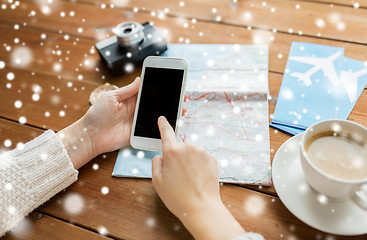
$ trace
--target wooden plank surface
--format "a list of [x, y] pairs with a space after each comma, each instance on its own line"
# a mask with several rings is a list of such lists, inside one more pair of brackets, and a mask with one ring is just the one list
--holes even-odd
[[[31, 62], [26, 66], [12, 65], [29, 69], [33, 69], [51, 74], [77, 79], [80, 74], [88, 81], [103, 82], [103, 75], [107, 80], [116, 79], [111, 78], [100, 63], [98, 53], [89, 53], [94, 43], [110, 34], [113, 27], [122, 21], [133, 20], [140, 22], [151, 21], [164, 33], [166, 33], [169, 42], [180, 42], [180, 39], [189, 39], [191, 43], [201, 43], [254, 44], [261, 40], [261, 44], [269, 44], [270, 49], [269, 56], [269, 71], [283, 72], [284, 70], [291, 42], [300, 41], [330, 45], [346, 48], [345, 56], [363, 61], [367, 61], [367, 53], [364, 45], [296, 35], [260, 30], [249, 30], [245, 28], [201, 21], [194, 23], [189, 19], [169, 17], [162, 19], [143, 13], [135, 13], [130, 10], [113, 9], [109, 8], [104, 9], [90, 5], [65, 2], [60, 2], [53, 8], [55, 13], [67, 13], [74, 12], [74, 17], [67, 16], [62, 18], [58, 16], [51, 18], [43, 14], [37, 14], [30, 18], [27, 9], [36, 9], [37, 5], [29, 0], [25, 0], [23, 4], [26, 8], [13, 12], [4, 12], [0, 17], [3, 22], [8, 22], [10, 26], [5, 26], [0, 30], [9, 32], [15, 24], [21, 25], [18, 31], [14, 31], [2, 38], [3, 43], [16, 47], [14, 43], [14, 38], [25, 39], [32, 39], [32, 50], [37, 54], [46, 54], [44, 49], [54, 50], [61, 50], [61, 55], [48, 54], [49, 62]], [[50, 71], [58, 60], [62, 58], [62, 72]], [[90, 15], [90, 11], [96, 14], [107, 14], [110, 18], [96, 18]], [[10, 61], [10, 53], [4, 52], [4, 58]], [[46, 34], [46, 39], [42, 39], [41, 35], [47, 31], [55, 32]], [[74, 45], [73, 43], [78, 36], [80, 40]], [[84, 65], [85, 60], [89, 60], [89, 66]], [[64, 39], [65, 35], [69, 35], [69, 40]], [[83, 29], [82, 33], [78, 32], [79, 27]], [[71, 24], [62, 24], [66, 20]], [[27, 23], [27, 27], [21, 26], [25, 22]], [[41, 42], [48, 48], [40, 46]], [[101, 72], [95, 71], [96, 66]], [[267, 18], [265, 13], [261, 18]], [[201, 31], [204, 36], [198, 36]], [[67, 62], [64, 57], [70, 57]], [[57, 44], [60, 49], [55, 49]], [[57, 33], [62, 30], [62, 34]]]
[[[273, 113], [291, 42], [302, 41], [344, 47], [346, 56], [363, 61], [367, 60], [366, 42], [367, 1], [358, 1], [360, 8], [351, 7], [356, 2], [345, 0], [333, 0], [334, 6], [330, 6], [327, 0], [303, 1], [282, 0], [260, 1], [224, 1], [216, 0], [208, 2], [196, 0], [184, 1], [133, 1], [77, 0], [69, 1], [63, 0], [41, 1], [23, 0], [15, 10], [11, 9], [12, 0], [1, 2], [0, 6], [6, 5], [6, 10], [0, 10], [0, 31], [4, 33], [0, 38], [0, 60], [6, 63], [5, 69], [0, 69], [0, 151], [9, 150], [2, 145], [6, 138], [12, 141], [11, 149], [19, 142], [26, 142], [43, 132], [40, 128], [61, 129], [81, 117], [89, 107], [88, 100], [90, 92], [97, 86], [106, 82], [122, 86], [132, 81], [141, 72], [138, 66], [132, 73], [113, 78], [107, 72], [92, 45], [110, 35], [112, 27], [123, 21], [132, 20], [140, 22], [151, 21], [165, 34], [169, 42], [240, 44], [269, 44], [269, 90], [272, 97], [269, 103], [270, 118]], [[190, 235], [178, 220], [165, 208], [152, 187], [150, 180], [113, 178], [111, 174], [116, 157], [115, 152], [97, 158], [80, 170], [79, 180], [65, 191], [59, 194], [38, 210], [47, 214], [42, 221], [32, 219], [35, 227], [27, 238], [32, 239], [55, 234], [55, 239], [65, 239], [64, 231], [74, 233], [77, 239], [93, 239], [100, 236], [94, 232], [105, 231], [108, 237], [120, 239], [191, 239]], [[365, 239], [366, 235], [353, 238], [337, 237], [317, 231], [299, 221], [287, 210], [277, 197], [273, 187], [241, 186], [225, 184], [221, 189], [223, 201], [244, 227], [248, 230], [262, 233], [268, 239]], [[367, 91], [365, 89], [349, 118], [367, 127]], [[271, 158], [289, 135], [270, 128]], [[66, 211], [64, 206], [71, 195], [82, 201], [82, 211], [76, 215]], [[252, 207], [258, 210], [255, 215], [245, 205], [254, 198], [259, 204]], [[37, 102], [31, 99], [36, 90], [41, 98]], [[13, 80], [5, 79], [9, 71], [16, 76]], [[103, 185], [110, 189], [106, 196], [101, 193]], [[18, 119], [26, 116], [26, 125], [19, 124]], [[21, 101], [21, 108], [15, 108], [15, 101]], [[98, 164], [99, 170], [93, 170], [93, 164]]]
[[52, 235], [52, 240], [78, 239], [99, 240], [107, 240], [111, 238], [109, 238], [94, 232], [80, 228], [74, 225], [57, 219], [38, 212], [34, 211], [22, 221], [20, 225], [19, 225], [5, 236], [1, 239], [6, 240], [14, 240], [18, 239], [37, 240], [50, 240]]
[[[154, 12], [157, 17], [167, 8], [169, 10], [167, 14], [187, 18], [194, 18], [198, 20], [203, 20], [256, 28], [271, 30], [275, 29], [280, 32], [284, 32], [297, 35], [307, 35], [317, 37], [319, 36], [327, 38], [360, 43], [367, 43], [367, 40], [359, 33], [366, 23], [367, 9], [359, 8], [347, 8], [343, 6], [322, 4], [316, 2], [275, 0], [265, 1], [236, 1], [235, 3], [231, 0], [216, 0], [208, 2], [198, 0], [186, 1], [182, 5], [180, 0], [170, 1], [169, 2], [162, 0], [152, 1], [136, 0], [134, 1], [116, 1], [113, 7], [130, 8], [135, 7], [143, 11]], [[109, 1], [105, 0], [78, 0], [78, 2], [84, 2], [99, 6], [103, 3], [109, 5]], [[319, 23], [321, 18], [323, 23]]]
[[[193, 239], [180, 222], [165, 207], [154, 190], [150, 180], [127, 178], [116, 178], [111, 175], [117, 152], [113, 152], [96, 158], [81, 169], [79, 173], [79, 180], [64, 191], [58, 194], [36, 211], [71, 222], [78, 226], [98, 232], [104, 229], [106, 235], [113, 238], [122, 239]], [[356, 237], [340, 237], [323, 233], [309, 227], [300, 221], [287, 210], [278, 198], [225, 183], [221, 188], [221, 196], [225, 204], [246, 230], [250, 231], [261, 232], [266, 239], [313, 239], [318, 236], [322, 239], [328, 238], [339, 239], [364, 239], [364, 236]], [[30, 140], [35, 132], [41, 133], [42, 131], [37, 129], [0, 119], [0, 129], [4, 126], [10, 126], [12, 131], [3, 132], [0, 136], [0, 142], [10, 138], [14, 143], [18, 141], [25, 142]], [[49, 229], [49, 224], [57, 220], [48, 221], [46, 217], [45, 223], [40, 223], [38, 231], [46, 232], [51, 231], [57, 236], [64, 236], [57, 231], [67, 231], [67, 227], [60, 226]], [[72, 211], [64, 210], [71, 197], [76, 205], [72, 207]], [[105, 195], [101, 192], [101, 187], [109, 187], [109, 193]], [[93, 164], [98, 164], [98, 170], [93, 169]], [[83, 239], [77, 235], [75, 239]]]
[[351, 7], [358, 8], [367, 8], [367, 1], [365, 0], [311, 0], [314, 2], [322, 3], [332, 5], [338, 5]]
[[[6, 83], [12, 84], [9, 89], [4, 83], [0, 88], [0, 93], [3, 97], [0, 109], [2, 116], [17, 121], [22, 116], [26, 118], [26, 123], [32, 125], [44, 128], [50, 128], [56, 131], [60, 130], [80, 118], [90, 106], [89, 101], [89, 95], [97, 85], [92, 83], [82, 82], [77, 80], [59, 79], [57, 77], [39, 73], [32, 75], [32, 72], [10, 68], [6, 68], [15, 75], [15, 79]], [[6, 78], [7, 72], [0, 73], [1, 80]], [[39, 100], [34, 101], [33, 96], [35, 93], [39, 95]], [[19, 109], [15, 105], [16, 101], [20, 101], [22, 105]]]

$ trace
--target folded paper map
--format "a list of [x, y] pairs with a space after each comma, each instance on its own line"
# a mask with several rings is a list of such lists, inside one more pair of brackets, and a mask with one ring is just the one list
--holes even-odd
[[[270, 185], [271, 181], [270, 150], [268, 120], [268, 46], [200, 44], [170, 44], [165, 56], [185, 58], [189, 63], [188, 77], [186, 87], [186, 92], [189, 100], [183, 105], [189, 112], [179, 121], [179, 141], [188, 142], [204, 147], [216, 156], [218, 163], [220, 181], [238, 183]], [[142, 177], [151, 177], [151, 159], [159, 153], [126, 148], [120, 150], [113, 173], [114, 176]]]

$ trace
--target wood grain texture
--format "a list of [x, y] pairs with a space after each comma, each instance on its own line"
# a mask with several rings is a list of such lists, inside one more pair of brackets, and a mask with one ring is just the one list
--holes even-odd
[[322, 3], [332, 5], [338, 5], [351, 7], [358, 8], [367, 8], [367, 1], [365, 0], [312, 0], [310, 1], [315, 2]]
[[[19, 127], [20, 123], [12, 121], [1, 118], [0, 119], [0, 153], [14, 149], [17, 145], [19, 143], [24, 143], [29, 141], [33, 139], [42, 133], [42, 130], [34, 128], [28, 127]], [[10, 140], [12, 144], [8, 147], [5, 146], [4, 143], [5, 140]], [[27, 129], [23, 133], [22, 129]]]
[[28, 216], [12, 231], [8, 233], [5, 237], [1, 238], [3, 240], [24, 240], [22, 239], [31, 240], [48, 240], [52, 238], [54, 240], [77, 239], [100, 240], [104, 240], [111, 239], [101, 235], [66, 222], [57, 219], [35, 211]]
[[[367, 21], [367, 9], [359, 8], [348, 8], [343, 6], [322, 4], [316, 2], [302, 1], [286, 1], [282, 0], [258, 1], [238, 1], [235, 3], [230, 0], [216, 0], [208, 2], [198, 0], [184, 1], [184, 5], [180, 5], [181, 0], [169, 1], [169, 2], [162, 0], [152, 1], [137, 0], [133, 1], [116, 1], [115, 7], [128, 8], [130, 9], [134, 7], [141, 11], [145, 11], [157, 16], [167, 8], [169, 15], [186, 18], [194, 18], [198, 20], [202, 20], [255, 28], [271, 30], [275, 29], [280, 32], [284, 32], [297, 35], [321, 36], [321, 37], [346, 41], [362, 43], [367, 43], [367, 40], [359, 33], [364, 27]], [[77, 1], [99, 6], [104, 2], [109, 8], [109, 1], [105, 0], [77, 0]], [[318, 19], [323, 19], [324, 25], [317, 24]], [[213, 8], [217, 9], [214, 12]]]
[[[26, 123], [32, 125], [47, 129], [48, 128], [58, 131], [76, 121], [86, 112], [89, 107], [89, 95], [97, 85], [74, 80], [59, 79], [56, 77], [39, 73], [33, 74], [28, 71], [6, 68], [15, 74], [15, 80], [7, 81], [12, 85], [9, 89], [5, 85], [1, 85], [0, 90], [3, 97], [0, 109], [3, 117], [9, 118], [18, 121], [22, 115], [27, 119]], [[35, 88], [39, 88], [39, 101], [34, 101], [32, 97], [34, 93]], [[21, 101], [22, 105], [19, 109], [15, 107], [15, 101]], [[1, 79], [6, 78], [6, 72], [0, 72]]]
[[[53, 9], [56, 16], [51, 18], [41, 13], [28, 18], [28, 9], [35, 9], [39, 6], [29, 0], [25, 0], [23, 4], [26, 8], [11, 12], [5, 11], [0, 17], [0, 21], [10, 23], [6, 26], [0, 25], [2, 31], [12, 33], [1, 38], [3, 42], [15, 48], [14, 38], [19, 38], [21, 42], [28, 38], [32, 40], [30, 46], [34, 54], [48, 60], [30, 62], [27, 66], [21, 66], [12, 61], [9, 52], [3, 52], [3, 56], [12, 66], [32, 69], [50, 74], [77, 79], [79, 75], [83, 75], [83, 80], [99, 82], [108, 81], [116, 81], [107, 72], [104, 66], [100, 63], [98, 54], [90, 52], [96, 42], [111, 35], [112, 28], [119, 23], [128, 20], [132, 20], [140, 22], [150, 21], [154, 23], [162, 33], [165, 33], [169, 43], [177, 43], [188, 40], [192, 43], [248, 44], [260, 43], [269, 45], [269, 71], [284, 72], [291, 41], [300, 41], [329, 45], [345, 48], [345, 56], [363, 61], [367, 61], [367, 53], [365, 45], [349, 43], [318, 38], [261, 30], [250, 30], [246, 28], [202, 21], [192, 23], [191, 19], [170, 17], [168, 16], [162, 19], [146, 13], [135, 13], [131, 10], [112, 9], [108, 8], [104, 9], [90, 5], [59, 1]], [[68, 14], [72, 11], [76, 13], [74, 17], [67, 16], [62, 18], [57, 15], [61, 12]], [[62, 67], [62, 71], [52, 71], [53, 67], [58, 61]], [[108, 18], [96, 18], [90, 12], [96, 15], [108, 15]], [[41, 39], [41, 34], [51, 30], [52, 33], [46, 34], [46, 39]], [[19, 30], [12, 31], [14, 24], [20, 24]], [[60, 55], [52, 54], [52, 50], [61, 50]], [[83, 29], [82, 33], [77, 32], [79, 27]], [[23, 22], [27, 23], [27, 27], [22, 27]], [[69, 35], [69, 40], [64, 39], [65, 35]], [[198, 36], [201, 31], [204, 36]], [[88, 66], [84, 63], [88, 59]], [[62, 24], [66, 21], [71, 24]], [[140, 69], [133, 73], [138, 74]], [[43, 42], [44, 46], [38, 45]], [[80, 39], [76, 43], [76, 38]]]

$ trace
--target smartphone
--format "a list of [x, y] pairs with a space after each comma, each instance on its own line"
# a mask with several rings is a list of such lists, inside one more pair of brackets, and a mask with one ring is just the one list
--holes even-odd
[[160, 57], [150, 56], [145, 59], [143, 64], [140, 87], [138, 94], [130, 140], [131, 147], [138, 149], [157, 151], [162, 151], [162, 144], [159, 130], [157, 122], [160, 116], [164, 116], [173, 128], [177, 137], [177, 131], [178, 120], [182, 112], [182, 103], [184, 98], [184, 94], [188, 64], [185, 59], [177, 58]]

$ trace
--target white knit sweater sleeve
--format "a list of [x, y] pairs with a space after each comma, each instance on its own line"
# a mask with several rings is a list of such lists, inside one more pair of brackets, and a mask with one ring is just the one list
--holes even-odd
[[74, 169], [66, 150], [58, 137], [52, 130], [48, 130], [40, 136], [29, 142], [24, 144], [22, 148], [18, 148], [0, 155], [0, 237], [2, 236], [33, 210], [56, 194], [70, 185], [77, 180], [78, 171]]

